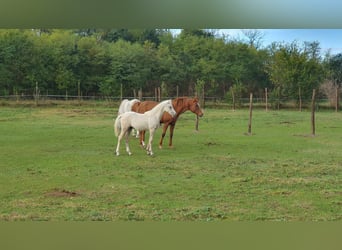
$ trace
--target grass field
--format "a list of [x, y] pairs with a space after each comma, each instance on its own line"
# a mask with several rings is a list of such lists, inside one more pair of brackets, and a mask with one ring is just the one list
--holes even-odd
[[199, 132], [194, 132], [195, 116], [189, 112], [182, 115], [176, 126], [172, 149], [167, 147], [168, 137], [164, 141], [164, 147], [161, 151], [157, 146], [161, 130], [157, 131], [153, 145], [155, 156], [150, 158], [138, 145], [137, 139], [131, 137], [130, 144], [133, 155], [128, 157], [122, 144], [120, 157], [113, 155], [117, 140], [113, 132], [113, 118], [118, 108], [101, 105], [64, 107], [0, 107], [0, 220], [99, 221], [135, 220], [154, 221], [215, 221], [219, 220], [240, 221], [329, 221], [342, 219], [342, 113], [316, 112], [316, 137], [310, 136], [310, 112], [254, 110], [252, 136], [246, 136], [249, 114], [247, 110], [238, 111], [207, 109], [199, 124]]

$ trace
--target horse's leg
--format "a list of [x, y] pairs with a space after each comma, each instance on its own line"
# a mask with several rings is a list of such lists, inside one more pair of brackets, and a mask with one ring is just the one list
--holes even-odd
[[130, 128], [126, 133], [125, 139], [126, 147], [126, 153], [127, 151], [128, 155], [132, 155], [131, 151], [130, 150], [129, 145], [128, 141], [129, 143], [129, 137], [131, 130]]
[[139, 138], [139, 131], [135, 129], [132, 129], [132, 136], [136, 138]]
[[170, 127], [170, 131], [169, 134], [170, 132], [169, 146], [171, 149], [173, 147], [172, 143], [173, 133], [175, 127], [175, 123], [172, 123]]
[[142, 135], [141, 140], [141, 144], [145, 149], [146, 146], [145, 141], [145, 137], [146, 131], [141, 131]]
[[151, 133], [149, 136], [149, 142], [148, 140], [147, 144], [145, 148], [147, 152], [148, 156], [150, 153], [150, 142], [149, 144]]
[[145, 131], [139, 131], [139, 142], [141, 146], [141, 147], [145, 148], [145, 146], [146, 146], [144, 141], [145, 137]]
[[118, 141], [116, 151], [116, 155], [118, 156], [120, 155], [119, 151], [120, 147], [120, 143], [125, 133], [124, 129], [122, 127], [120, 134], [118, 136]]
[[169, 125], [168, 123], [164, 123], [163, 130], [159, 143], [159, 148], [162, 149], [163, 140], [166, 134], [167, 129]]
[[151, 155], [152, 156], [153, 156], [152, 145], [153, 138], [155, 130], [156, 129], [150, 129], [149, 132], [150, 132], [149, 139], [147, 146], [147, 154]]

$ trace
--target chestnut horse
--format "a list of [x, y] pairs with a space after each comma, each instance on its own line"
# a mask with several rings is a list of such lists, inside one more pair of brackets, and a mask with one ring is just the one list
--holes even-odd
[[[172, 100], [172, 104], [177, 114], [173, 117], [167, 113], [164, 113], [160, 121], [160, 122], [164, 124], [163, 129], [162, 135], [159, 144], [159, 148], [162, 148], [163, 140], [165, 136], [168, 127], [170, 126], [170, 132], [169, 147], [172, 147], [172, 143], [173, 133], [178, 117], [183, 113], [188, 110], [194, 113], [200, 117], [202, 117], [203, 113], [200, 107], [198, 98], [180, 97]], [[146, 101], [138, 103], [140, 105], [132, 105], [132, 111], [139, 113], [143, 113], [150, 110], [158, 104], [158, 102], [152, 101]], [[144, 146], [145, 135], [145, 131], [140, 131], [140, 145]]]

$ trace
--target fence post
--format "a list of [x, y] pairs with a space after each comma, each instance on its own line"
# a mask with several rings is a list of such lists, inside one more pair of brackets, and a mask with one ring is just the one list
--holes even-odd
[[315, 96], [316, 92], [314, 88], [313, 90], [312, 97], [311, 112], [311, 128], [312, 136], [315, 136]]
[[195, 130], [198, 131], [199, 129], [199, 117], [200, 116], [196, 115], [196, 119]]
[[78, 82], [78, 104], [80, 105], [81, 100], [81, 96], [80, 85], [80, 79]]
[[254, 94], [250, 93], [250, 97], [249, 110], [249, 116], [248, 131], [248, 135], [252, 135], [252, 115], [253, 99], [253, 95]]
[[159, 86], [157, 89], [158, 97], [157, 98], [158, 100], [156, 101], [160, 102], [161, 100], [161, 89]]
[[120, 101], [122, 101], [123, 97], [123, 85], [121, 82], [120, 89]]
[[336, 101], [335, 104], [336, 102], [335, 108], [335, 112], [338, 112], [339, 108], [339, 87], [336, 87], [336, 91], [335, 89], [336, 93], [335, 92], [336, 97]]
[[233, 106], [233, 110], [234, 112], [236, 107], [235, 102], [235, 96], [233, 88], [231, 91], [232, 95]]
[[202, 97], [202, 103], [204, 109], [205, 107], [205, 90], [204, 85], [203, 83], [202, 90], [202, 95], [201, 99]]
[[38, 82], [36, 80], [35, 94], [35, 105], [38, 106], [38, 102], [39, 94]]
[[138, 98], [141, 102], [142, 101], [142, 97], [143, 93], [142, 95], [142, 89], [140, 88], [138, 92]]
[[302, 104], [301, 91], [301, 87], [299, 87], [299, 111], [302, 112]]
[[265, 94], [266, 108], [266, 113], [268, 110], [268, 90], [269, 89], [265, 88]]

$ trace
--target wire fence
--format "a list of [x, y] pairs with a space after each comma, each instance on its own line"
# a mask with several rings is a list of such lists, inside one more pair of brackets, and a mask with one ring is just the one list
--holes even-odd
[[[0, 106], [13, 105], [37, 105], [41, 106], [56, 105], [60, 104], [65, 105], [84, 105], [92, 102], [101, 103], [114, 106], [121, 102], [122, 99], [134, 99], [139, 97], [129, 96], [124, 97], [116, 96], [86, 96], [64, 95], [41, 95], [37, 96], [33, 95], [7, 95], [5, 96], [0, 96]], [[280, 109], [309, 109], [311, 106], [311, 99], [302, 99], [300, 105], [298, 100], [283, 98], [275, 100], [270, 99], [266, 101], [266, 98], [253, 98], [253, 108], [266, 109], [266, 103], [267, 105], [267, 109], [275, 110]], [[232, 104], [232, 100], [228, 100], [224, 98], [216, 97], [206, 97], [200, 101], [203, 108], [239, 109], [249, 108], [249, 102], [250, 102], [249, 98], [239, 98]], [[320, 99], [316, 99], [316, 110], [324, 109], [340, 110], [340, 105], [337, 106], [334, 101], [322, 98]], [[141, 101], [150, 100], [157, 101], [155, 96], [144, 96], [140, 98]], [[169, 97], [162, 97], [162, 99], [173, 99], [177, 96], [171, 96]]]

